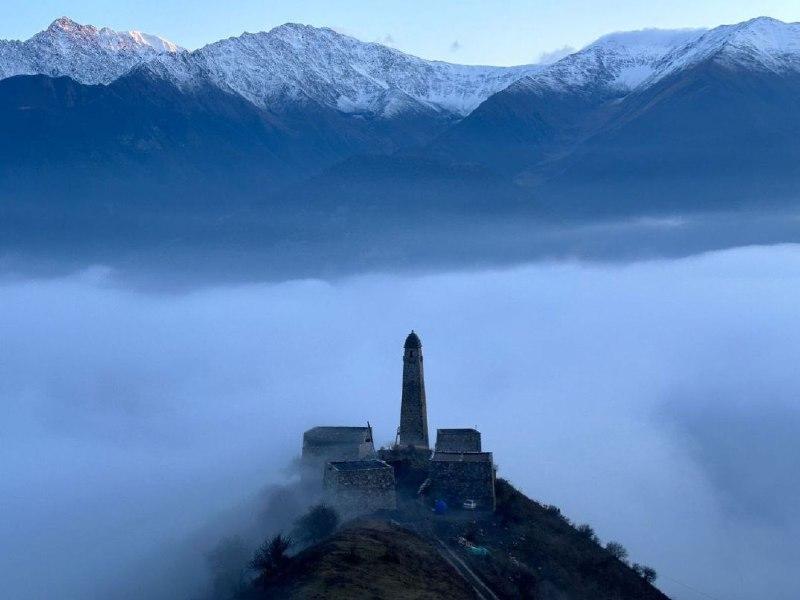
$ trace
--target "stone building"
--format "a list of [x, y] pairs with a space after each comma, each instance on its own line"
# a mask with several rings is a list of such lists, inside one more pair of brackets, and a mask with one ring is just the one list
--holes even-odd
[[400, 424], [398, 432], [398, 443], [402, 446], [411, 446], [425, 448], [429, 448], [426, 399], [424, 380], [423, 358], [421, 341], [417, 334], [412, 330], [405, 340], [404, 349]]
[[495, 470], [491, 452], [455, 452], [435, 451], [430, 461], [429, 490], [432, 498], [444, 500], [451, 508], [461, 508], [466, 500], [474, 500], [478, 510], [494, 511], [495, 507]]
[[324, 485], [327, 500], [343, 517], [347, 518], [360, 514], [369, 513], [384, 509], [393, 510], [396, 506], [395, 479], [393, 467], [381, 460], [372, 459], [368, 460], [344, 461], [331, 461], [325, 466]]
[[467, 428], [459, 429], [437, 429], [437, 434], [435, 450], [446, 452], [481, 452], [481, 433], [475, 429]]
[[482, 452], [481, 432], [470, 428], [437, 429], [435, 452], [430, 452], [427, 417], [427, 403], [424, 379], [422, 345], [419, 337], [412, 329], [404, 344], [400, 424], [397, 430], [397, 444], [376, 454], [371, 427], [315, 427], [304, 432], [302, 453], [303, 481], [319, 493], [321, 482], [328, 500], [345, 518], [382, 509], [396, 508], [398, 481], [401, 501], [423, 496], [446, 501], [453, 508], [463, 507], [465, 500], [474, 501], [478, 510], [492, 511], [495, 507], [495, 471], [491, 452]]
[[319, 426], [308, 430], [303, 434], [302, 463], [304, 470], [304, 474], [312, 474], [319, 477], [323, 467], [328, 461], [339, 461], [356, 460], [375, 457], [375, 451], [371, 425], [364, 427], [330, 426]]

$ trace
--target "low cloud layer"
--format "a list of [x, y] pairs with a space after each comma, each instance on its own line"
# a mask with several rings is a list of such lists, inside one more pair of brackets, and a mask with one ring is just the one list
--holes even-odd
[[536, 63], [545, 65], [554, 63], [571, 54], [577, 51], [577, 49], [571, 46], [565, 46], [549, 51], [543, 52], [540, 54]]
[[[478, 425], [503, 474], [533, 497], [558, 505], [575, 521], [592, 523], [602, 538], [623, 542], [634, 560], [656, 567], [661, 588], [680, 600], [709, 596], [734, 600], [766, 597], [789, 600], [797, 588], [790, 571], [800, 558], [794, 539], [798, 536], [800, 380], [794, 364], [800, 351], [800, 324], [795, 315], [800, 296], [800, 249], [776, 247], [732, 251], [683, 260], [608, 266], [543, 264], [510, 270], [400, 277], [368, 276], [328, 283], [313, 281], [217, 288], [182, 294], [149, 294], [112, 287], [100, 271], [57, 280], [9, 282], [0, 287], [0, 395], [3, 399], [0, 498], [0, 576], [15, 599], [50, 597], [56, 588], [62, 598], [108, 597], [108, 588], [129, 589], [131, 569], [149, 556], [180, 552], [181, 542], [226, 514], [250, 503], [263, 486], [286, 479], [282, 469], [299, 451], [301, 432], [312, 425], [374, 423], [379, 441], [391, 442], [399, 413], [400, 356], [403, 337], [412, 326], [421, 333], [425, 349], [431, 428]], [[189, 594], [202, 589], [202, 582], [169, 582]], [[176, 598], [175, 586], [163, 597]]]

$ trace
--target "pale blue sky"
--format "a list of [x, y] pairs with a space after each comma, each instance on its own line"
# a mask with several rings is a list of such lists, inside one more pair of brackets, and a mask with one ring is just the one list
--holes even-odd
[[500, 2], [469, 0], [410, 0], [387, 2], [372, 0], [141, 0], [133, 1], [83, 0], [0, 0], [0, 39], [26, 39], [59, 16], [66, 15], [80, 22], [121, 29], [137, 29], [160, 35], [189, 48], [195, 48], [215, 40], [249, 31], [266, 30], [288, 21], [333, 27], [367, 41], [380, 41], [420, 56], [463, 63], [514, 64], [534, 62], [542, 53], [566, 46], [580, 47], [607, 32], [652, 27], [666, 28], [712, 26], [765, 15], [788, 21], [800, 21], [800, 0], [678, 0], [655, 2], [636, 0], [617, 0], [607, 3], [588, 0], [507, 0]]

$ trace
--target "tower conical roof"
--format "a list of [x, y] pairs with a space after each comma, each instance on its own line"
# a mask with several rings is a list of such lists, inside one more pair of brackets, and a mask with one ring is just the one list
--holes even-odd
[[405, 341], [404, 348], [408, 349], [409, 348], [419, 349], [422, 345], [419, 337], [413, 329], [407, 337]]

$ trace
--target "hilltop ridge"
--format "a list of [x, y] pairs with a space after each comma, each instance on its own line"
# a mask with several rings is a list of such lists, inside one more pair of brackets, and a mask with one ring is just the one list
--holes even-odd
[[534, 502], [501, 478], [497, 483], [497, 513], [464, 519], [439, 516], [410, 503], [393, 512], [385, 512], [346, 523], [337, 533], [295, 555], [280, 577], [265, 588], [248, 589], [236, 597], [248, 600], [280, 598], [329, 600], [371, 598], [415, 598], [433, 600], [449, 600], [453, 598], [552, 600], [668, 600], [667, 596], [660, 591], [616, 550], [604, 549], [588, 525], [576, 527], [555, 508]]

